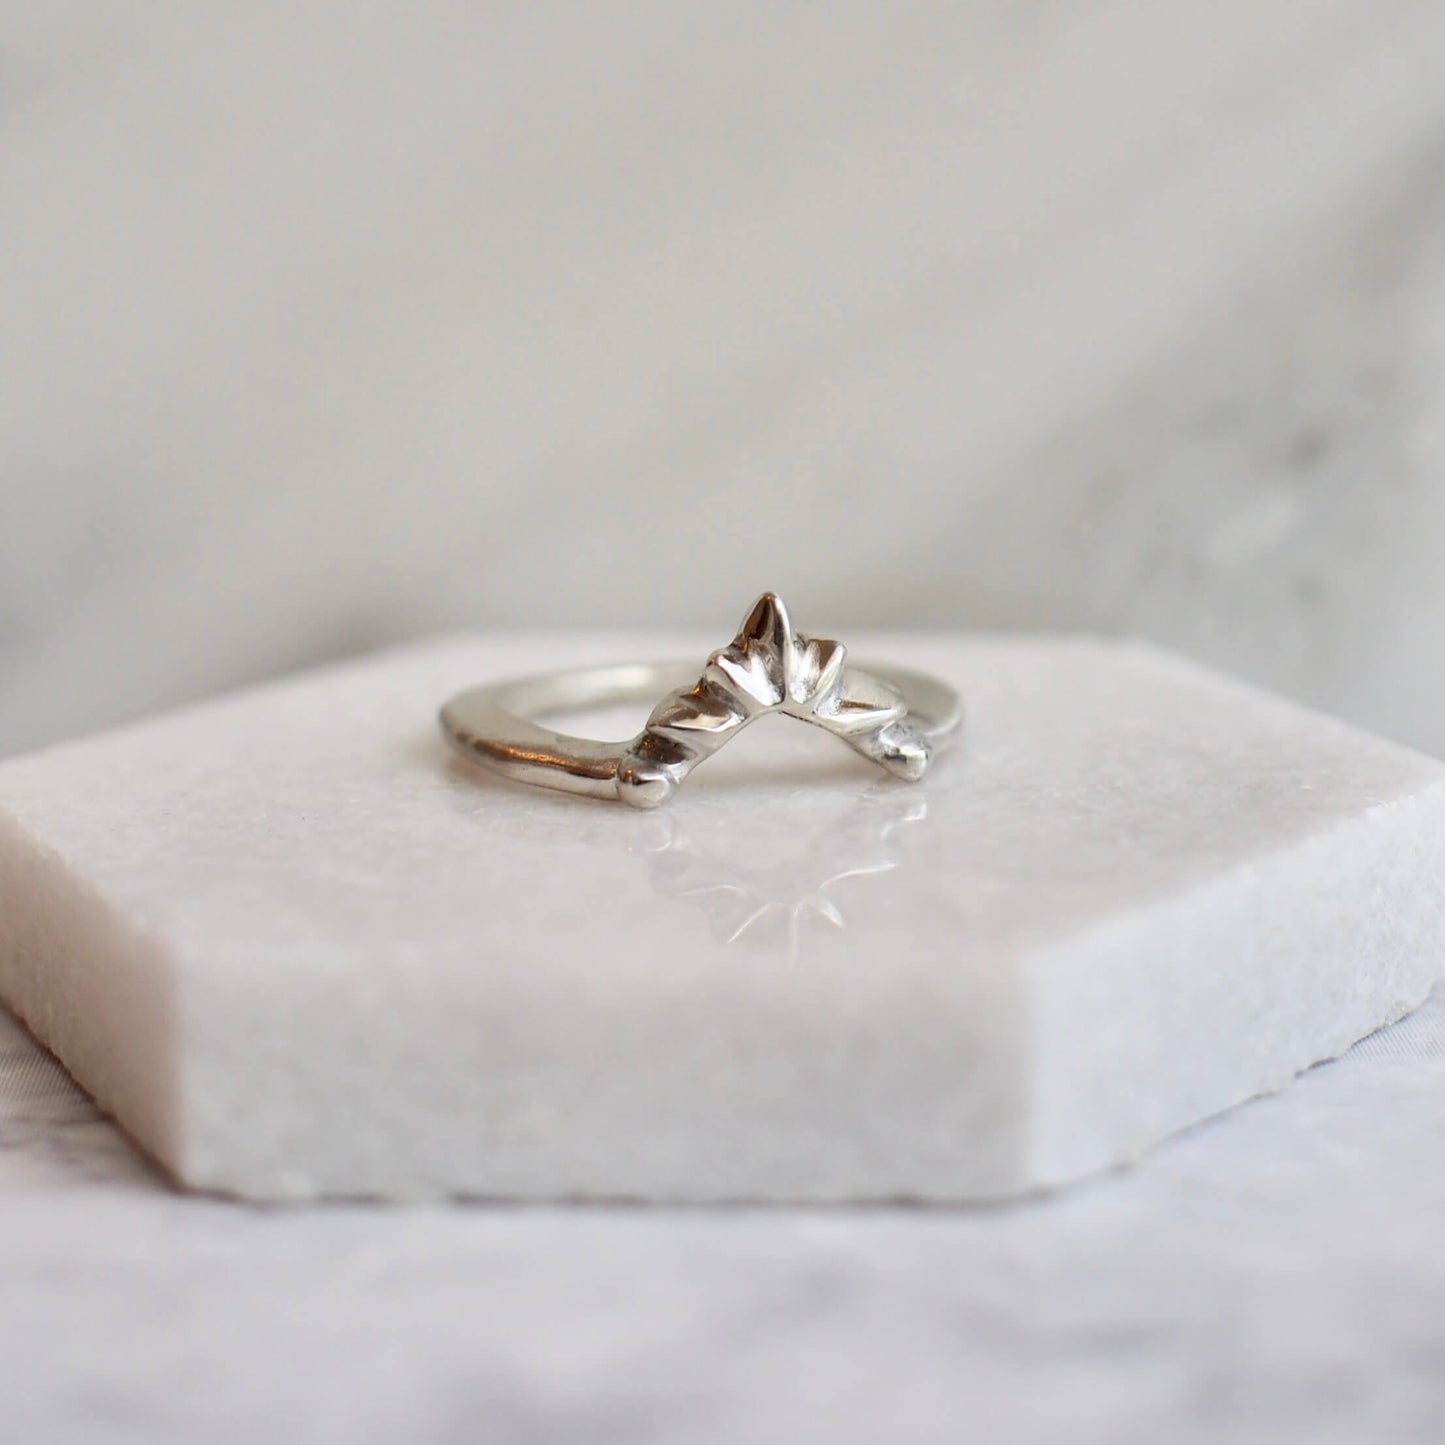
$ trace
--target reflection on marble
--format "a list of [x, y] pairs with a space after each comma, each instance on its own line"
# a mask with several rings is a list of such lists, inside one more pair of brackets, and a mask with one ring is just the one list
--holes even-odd
[[796, 963], [805, 936], [846, 928], [845, 899], [834, 895], [849, 880], [886, 875], [903, 866], [895, 835], [928, 817], [927, 797], [894, 784], [880, 784], [857, 796], [843, 798], [830, 815], [809, 824], [800, 837], [788, 815], [774, 815], [772, 825], [749, 833], [745, 845], [729, 850], [725, 841], [699, 838], [697, 825], [676, 813], [647, 819], [652, 826], [644, 840], [629, 841], [628, 849], [646, 859], [657, 892], [702, 910], [712, 935], [726, 943], [759, 948]]
[[145, 1180], [151, 1173], [126, 1140], [100, 1112], [54, 1057], [45, 1051], [7, 1010], [0, 1006], [0, 1187], [11, 1192], [39, 1187], [77, 1187], [92, 1182], [112, 1184]]

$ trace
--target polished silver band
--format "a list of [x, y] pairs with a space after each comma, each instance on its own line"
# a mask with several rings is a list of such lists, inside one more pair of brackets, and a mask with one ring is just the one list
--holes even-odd
[[[699, 676], [695, 665], [643, 663], [558, 672], [494, 683], [462, 692], [443, 707], [440, 721], [447, 737], [463, 756], [521, 782], [648, 807], [661, 804], [696, 765], [712, 755], [739, 729], [766, 713], [780, 712], [826, 729], [897, 777], [915, 781], [960, 728], [963, 708], [955, 690], [927, 674], [890, 666], [862, 668], [847, 662], [842, 644], [796, 633], [779, 598], [766, 593], [752, 609], [733, 643], [712, 655]], [[659, 698], [642, 732], [628, 742], [602, 742], [556, 732], [535, 720], [542, 716]]]

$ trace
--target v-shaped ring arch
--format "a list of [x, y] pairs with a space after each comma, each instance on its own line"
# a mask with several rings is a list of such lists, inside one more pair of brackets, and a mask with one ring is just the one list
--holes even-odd
[[[441, 710], [442, 730], [463, 755], [520, 781], [595, 796], [618, 798], [635, 807], [652, 808], [669, 798], [686, 776], [753, 720], [777, 712], [823, 728], [895, 776], [912, 782], [923, 775], [936, 748], [951, 738], [961, 722], [961, 703], [951, 687], [923, 674], [889, 667], [886, 677], [850, 665], [842, 643], [799, 634], [778, 594], [767, 592], [753, 605], [732, 643], [710, 655], [699, 676], [674, 665], [638, 664], [543, 675], [473, 689], [454, 698]], [[625, 744], [609, 744], [555, 732], [534, 720], [538, 715], [655, 697], [665, 689], [641, 732]]]
[[716, 752], [747, 724], [768, 713], [781, 713], [820, 726], [898, 777], [913, 781], [922, 776], [931, 755], [927, 738], [907, 721], [908, 706], [901, 692], [888, 682], [846, 665], [846, 648], [835, 640], [807, 638], [793, 627], [786, 606], [776, 593], [767, 592], [753, 606], [730, 645], [712, 654], [696, 683], [661, 700], [641, 733], [624, 749], [617, 773], [618, 797], [642, 807], [664, 801], [693, 768]]

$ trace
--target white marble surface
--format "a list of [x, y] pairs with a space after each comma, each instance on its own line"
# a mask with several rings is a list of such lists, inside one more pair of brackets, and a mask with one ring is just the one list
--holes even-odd
[[826, 6], [638, 0], [601, 6], [408, 4], [348, 18], [275, 0], [223, 0], [156, 13], [83, 0], [6, 5], [0, 316], [0, 751], [16, 751], [291, 667], [443, 626], [642, 625], [656, 615], [699, 626], [766, 586], [849, 624], [1075, 627], [1149, 636], [1376, 730], [1445, 753], [1445, 680], [1427, 666], [1445, 596], [1438, 554], [1445, 521], [1445, 9], [1435, 0], [1254, 0]]
[[45, 1055], [0, 1015], [0, 1392], [6, 1436], [40, 1445], [253, 1445], [257, 1440], [304, 1439], [314, 1445], [499, 1441], [705, 1445], [824, 1439], [836, 1445], [942, 1445], [977, 1437], [1002, 1445], [1389, 1445], [1445, 1435], [1445, 1165], [1445, 996], [1274, 1096], [1163, 1145], [1143, 1166], [1044, 1201], [1002, 1210], [673, 1210], [449, 1206], [257, 1208], [179, 1196], [158, 1182]]
[[[748, 731], [656, 815], [510, 784], [453, 760], [438, 735], [434, 709], [459, 686], [568, 661], [706, 655], [708, 646], [576, 636], [452, 639], [371, 658], [0, 766], [0, 991], [151, 1156], [189, 1186], [255, 1198], [355, 1195], [684, 1200], [964, 1200], [1016, 1196], [1132, 1160], [1168, 1133], [1272, 1088], [1421, 1002], [1445, 966], [1445, 766], [1143, 647], [1077, 639], [861, 638], [855, 656], [898, 659], [955, 680], [969, 700], [965, 741], [917, 788], [897, 783], [818, 731], [773, 718]], [[634, 733], [646, 703], [611, 734]]]

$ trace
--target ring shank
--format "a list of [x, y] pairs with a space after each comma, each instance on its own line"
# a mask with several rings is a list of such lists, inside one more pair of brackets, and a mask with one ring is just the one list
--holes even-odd
[[[635, 702], [647, 702], [691, 684], [698, 677], [695, 663], [629, 663], [560, 671], [512, 679], [471, 689], [452, 698], [441, 711], [442, 730], [462, 756], [518, 781], [589, 796], [615, 798], [617, 768], [625, 741], [598, 741], [557, 732], [535, 720], [548, 715]], [[936, 749], [947, 745], [962, 724], [962, 704], [954, 688], [928, 674], [889, 665], [852, 667], [847, 670], [876, 677], [896, 688], [906, 700], [909, 720]]]

